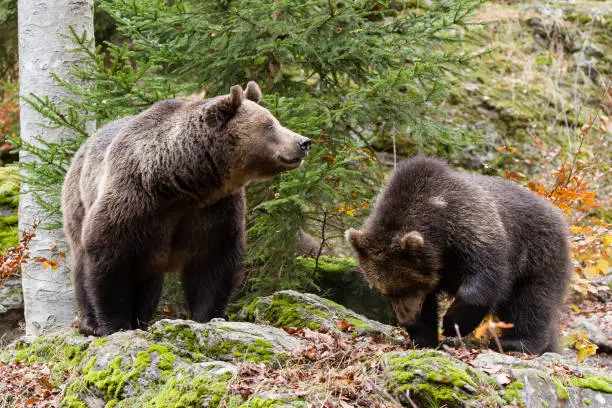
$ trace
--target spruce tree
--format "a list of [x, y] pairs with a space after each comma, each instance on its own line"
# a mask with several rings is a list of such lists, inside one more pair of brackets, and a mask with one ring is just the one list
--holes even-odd
[[310, 138], [316, 143], [301, 169], [283, 174], [271, 182], [249, 186], [249, 261], [260, 272], [251, 275], [251, 290], [262, 291], [312, 284], [312, 277], [296, 273], [294, 250], [296, 237], [301, 229], [309, 231], [322, 240], [334, 239], [366, 213], [384, 175], [375, 153], [381, 149], [393, 149], [396, 142], [409, 143], [422, 150], [446, 149], [460, 143], [465, 135], [429, 119], [427, 113], [452, 85], [453, 72], [467, 65], [471, 56], [462, 52], [462, 31], [469, 26], [469, 17], [481, 0], [434, 2], [427, 9], [412, 1], [282, 0], [264, 2], [253, 0], [170, 1], [164, 0], [101, 0], [97, 5], [113, 18], [123, 42], [98, 44], [94, 52], [86, 34], [74, 32], [75, 48], [89, 54], [88, 64], [71, 73], [94, 87], [86, 88], [57, 77], [58, 81], [82, 97], [79, 101], [70, 101], [60, 108], [51, 101], [31, 95], [29, 102], [58, 126], [71, 127], [80, 137], [42, 148], [21, 144], [22, 149], [33, 149], [47, 164], [29, 169], [32, 183], [36, 179], [51, 220], [59, 215], [59, 191], [68, 160], [88, 134], [84, 122], [94, 118], [100, 126], [110, 120], [140, 112], [158, 100], [205, 91], [206, 97], [227, 93], [230, 86], [256, 80], [265, 94], [264, 104], [285, 126]]

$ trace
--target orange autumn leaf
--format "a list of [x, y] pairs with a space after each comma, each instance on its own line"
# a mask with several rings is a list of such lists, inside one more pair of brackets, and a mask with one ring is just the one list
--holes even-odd
[[488, 315], [478, 327], [470, 334], [469, 338], [483, 343], [488, 343], [493, 339], [494, 335], [501, 336], [504, 329], [509, 329], [515, 326], [511, 323], [508, 323], [500, 321], [495, 321], [493, 315]]
[[354, 330], [356, 326], [353, 324], [344, 319], [339, 319], [336, 323], [336, 327], [338, 327], [341, 331], [345, 332], [352, 331]]

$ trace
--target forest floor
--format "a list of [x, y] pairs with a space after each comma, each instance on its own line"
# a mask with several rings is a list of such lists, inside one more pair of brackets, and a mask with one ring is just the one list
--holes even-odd
[[[612, 344], [612, 291], [608, 289], [609, 290], [601, 292], [598, 296], [577, 294], [571, 296], [562, 308], [560, 323], [560, 329], [564, 336], [568, 336], [580, 330], [575, 325], [577, 320], [582, 319], [588, 319], [593, 321], [607, 338], [609, 344]], [[588, 358], [585, 363], [605, 368], [612, 371], [612, 354], [603, 353], [598, 354]], [[577, 354], [575, 350], [564, 349], [564, 352], [572, 355]], [[608, 353], [612, 351], [608, 349]]]

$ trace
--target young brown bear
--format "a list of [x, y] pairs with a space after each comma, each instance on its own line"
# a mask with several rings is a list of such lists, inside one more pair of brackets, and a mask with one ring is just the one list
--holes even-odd
[[456, 336], [455, 323], [462, 335], [466, 335], [478, 326], [485, 315], [493, 313], [503, 321], [515, 324], [514, 328], [504, 331], [501, 341], [504, 350], [515, 350], [538, 354], [557, 349], [557, 314], [568, 285], [570, 270], [567, 229], [562, 217], [554, 207], [531, 192], [511, 182], [502, 179], [454, 171], [439, 159], [417, 157], [400, 163], [381, 193], [363, 231], [348, 230], [346, 236], [358, 257], [361, 269], [368, 281], [392, 301], [398, 320], [406, 326], [415, 344], [435, 348], [438, 343], [438, 315], [437, 294], [443, 291], [456, 297], [443, 319], [443, 333], [447, 336]]
[[106, 335], [124, 329], [135, 328], [150, 321], [160, 296], [165, 271], [180, 271], [185, 294], [193, 319], [202, 323], [223, 314], [235, 288], [242, 278], [242, 265], [245, 249], [245, 214], [244, 185], [251, 180], [263, 179], [300, 166], [309, 149], [310, 140], [282, 127], [269, 111], [259, 105], [262, 93], [256, 83], [250, 81], [245, 91], [238, 85], [232, 87], [229, 95], [187, 103], [176, 100], [161, 101], [139, 115], [124, 118], [108, 124], [87, 140], [75, 156], [64, 183], [62, 197], [65, 231], [69, 240], [72, 274], [79, 316], [78, 327], [86, 334]]

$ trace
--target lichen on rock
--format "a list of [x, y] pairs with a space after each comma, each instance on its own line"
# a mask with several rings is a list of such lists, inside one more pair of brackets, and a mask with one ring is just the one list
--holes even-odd
[[270, 324], [275, 327], [305, 327], [313, 330], [322, 329], [338, 332], [342, 331], [338, 326], [338, 320], [345, 320], [354, 326], [353, 332], [358, 336], [370, 336], [379, 338], [392, 343], [404, 343], [405, 339], [399, 334], [396, 328], [369, 319], [352, 311], [341, 305], [313, 294], [304, 293], [288, 290], [277, 292], [271, 296], [258, 298], [237, 314], [236, 319], [258, 323]]

